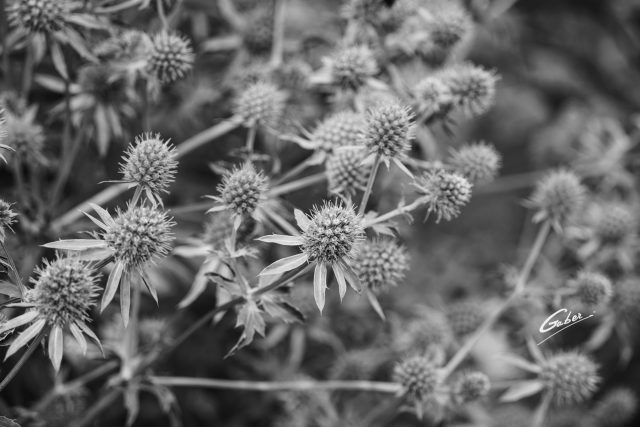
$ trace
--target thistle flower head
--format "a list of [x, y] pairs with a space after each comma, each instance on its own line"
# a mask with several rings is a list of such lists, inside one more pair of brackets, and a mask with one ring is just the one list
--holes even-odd
[[363, 286], [375, 292], [383, 291], [400, 284], [405, 278], [406, 273], [409, 268], [409, 256], [406, 248], [395, 241], [388, 238], [363, 242], [358, 251], [353, 263], [353, 266]]
[[471, 29], [472, 21], [468, 13], [462, 7], [446, 7], [437, 13], [430, 27], [430, 37], [435, 46], [442, 49], [448, 50], [455, 46]]
[[357, 242], [364, 238], [364, 230], [361, 219], [354, 210], [339, 203], [327, 203], [320, 208], [316, 208], [309, 219], [308, 227], [303, 232], [303, 239], [302, 250], [306, 253], [309, 260], [321, 263], [334, 264], [350, 258]]
[[372, 164], [368, 163], [363, 163], [368, 154], [367, 150], [363, 147], [343, 147], [333, 151], [333, 152], [328, 158], [326, 164], [326, 171], [328, 180], [329, 190], [333, 193], [340, 193], [353, 194], [358, 190], [364, 190], [370, 173], [372, 169]]
[[422, 356], [413, 356], [403, 361], [395, 366], [393, 374], [394, 381], [400, 384], [411, 399], [417, 401], [423, 401], [425, 398], [434, 393], [440, 382], [440, 377], [437, 365], [427, 358]]
[[14, 0], [7, 8], [9, 22], [13, 26], [17, 26], [31, 33], [49, 33], [57, 31], [64, 27], [66, 20], [66, 15], [70, 8], [70, 4], [69, 0]]
[[387, 158], [392, 158], [404, 155], [410, 150], [411, 146], [410, 140], [412, 139], [415, 125], [413, 121], [414, 117], [413, 113], [410, 109], [399, 102], [395, 101], [387, 104], [381, 104], [374, 107], [369, 110], [366, 117], [366, 125], [364, 133], [364, 143], [370, 151], [381, 155]]
[[449, 221], [460, 215], [461, 209], [470, 201], [472, 185], [466, 178], [457, 173], [447, 171], [443, 169], [436, 169], [438, 170], [427, 171], [423, 176], [419, 177], [415, 185], [418, 193], [428, 197], [427, 206], [427, 217], [432, 214], [436, 214], [436, 222], [440, 222], [443, 219]]
[[363, 85], [367, 79], [375, 75], [378, 71], [378, 65], [372, 51], [367, 46], [348, 46], [337, 51], [331, 58], [331, 68], [334, 81], [344, 87], [355, 89]]
[[630, 323], [634, 323], [640, 320], [640, 279], [632, 277], [624, 279], [616, 283], [614, 289], [614, 296], [612, 302], [616, 315], [620, 318]]
[[123, 163], [121, 163], [121, 173], [125, 182], [134, 183], [140, 186], [147, 188], [155, 193], [166, 192], [170, 184], [174, 181], [177, 167], [177, 162], [175, 159], [176, 152], [175, 148], [166, 141], [162, 140], [159, 134], [154, 135], [150, 133], [146, 133], [135, 138], [135, 142], [129, 146], [123, 157]]
[[283, 114], [285, 106], [285, 95], [274, 84], [262, 81], [258, 81], [250, 85], [240, 93], [235, 102], [235, 114], [242, 118], [246, 126], [263, 125], [270, 126], [278, 122]]
[[116, 260], [128, 267], [139, 268], [152, 260], [166, 256], [170, 251], [174, 237], [171, 230], [175, 223], [161, 210], [144, 206], [137, 206], [123, 211], [119, 211], [112, 224], [107, 224], [107, 228], [102, 235], [102, 239], [106, 242], [108, 247], [113, 250]]
[[181, 35], [164, 31], [154, 37], [147, 59], [147, 69], [149, 73], [153, 75], [163, 84], [169, 84], [184, 78], [188, 72], [192, 69], [194, 61], [194, 56], [192, 48], [189, 41]]
[[590, 310], [601, 307], [609, 302], [613, 293], [613, 289], [611, 281], [605, 276], [599, 273], [587, 271], [580, 271], [575, 279], [571, 280], [569, 284], [575, 291], [575, 295], [581, 305]]
[[42, 151], [44, 144], [44, 132], [42, 127], [33, 121], [33, 115], [29, 114], [22, 116], [17, 116], [9, 113], [6, 118], [6, 137], [4, 142], [15, 151], [15, 154], [19, 156], [31, 157], [38, 156]]
[[484, 184], [492, 181], [496, 176], [501, 165], [501, 156], [492, 145], [487, 144], [483, 142], [463, 145], [460, 149], [452, 151], [449, 162], [454, 168], [459, 173], [465, 177], [473, 184]]
[[416, 318], [412, 320], [404, 327], [399, 331], [394, 341], [394, 346], [396, 350], [402, 354], [423, 354], [434, 350], [440, 351], [445, 349], [453, 342], [453, 333], [449, 324], [445, 316], [441, 313], [434, 311], [426, 311]]
[[597, 403], [593, 409], [593, 416], [599, 426], [619, 426], [626, 425], [633, 417], [636, 413], [638, 405], [638, 399], [634, 392], [630, 389], [620, 387], [607, 392]]
[[590, 398], [594, 393], [600, 380], [597, 372], [599, 367], [588, 357], [582, 354], [574, 352], [563, 352], [551, 356], [541, 367], [540, 378], [543, 382], [547, 391], [557, 406], [566, 406], [582, 402]]
[[567, 170], [558, 170], [550, 173], [538, 182], [528, 204], [537, 211], [534, 217], [534, 221], [538, 222], [546, 220], [550, 220], [556, 227], [560, 227], [579, 211], [585, 202], [587, 190], [580, 182], [580, 180], [576, 174]]
[[486, 313], [482, 304], [479, 301], [465, 300], [456, 302], [450, 305], [447, 310], [447, 317], [451, 328], [456, 336], [461, 337], [465, 336], [475, 331], [486, 318]]
[[256, 209], [260, 201], [264, 199], [267, 188], [267, 179], [261, 171], [257, 171], [253, 165], [247, 162], [243, 166], [234, 168], [223, 175], [221, 184], [218, 185], [219, 200], [236, 215], [251, 215]]
[[467, 117], [472, 117], [480, 115], [486, 112], [493, 104], [495, 100], [495, 88], [498, 78], [496, 74], [481, 67], [470, 64], [464, 64], [451, 67], [441, 72], [439, 77], [448, 87], [452, 97], [452, 105], [464, 113]]
[[453, 100], [453, 96], [449, 87], [443, 80], [436, 76], [427, 76], [418, 82], [414, 89], [417, 105], [416, 109], [420, 115], [429, 118], [433, 116], [447, 111]]
[[596, 221], [595, 228], [596, 235], [605, 243], [617, 243], [628, 237], [637, 234], [638, 219], [634, 210], [629, 205], [622, 203], [611, 203], [603, 206]]
[[0, 236], [2, 236], [5, 229], [9, 228], [15, 223], [15, 219], [17, 215], [13, 210], [11, 204], [1, 199], [0, 200]]
[[347, 146], [354, 146], [362, 144], [362, 138], [366, 124], [364, 117], [358, 113], [350, 111], [342, 111], [331, 115], [324, 119], [316, 128], [312, 134], [311, 139], [320, 149], [327, 152], [331, 152], [338, 147]]
[[129, 29], [106, 39], [97, 45], [94, 49], [94, 54], [104, 61], [134, 61], [142, 58], [146, 58], [153, 48], [153, 43], [148, 34], [143, 31], [133, 29]]
[[88, 320], [88, 312], [95, 304], [99, 289], [96, 283], [96, 277], [93, 272], [84, 262], [71, 258], [59, 258], [51, 262], [45, 261], [44, 266], [36, 269], [36, 277], [31, 280], [34, 286], [31, 296], [31, 301], [34, 305], [35, 310], [51, 325], [62, 327]]
[[490, 381], [486, 374], [477, 371], [475, 372], [468, 372], [459, 376], [452, 386], [453, 399], [460, 404], [471, 402], [487, 395], [491, 387]]

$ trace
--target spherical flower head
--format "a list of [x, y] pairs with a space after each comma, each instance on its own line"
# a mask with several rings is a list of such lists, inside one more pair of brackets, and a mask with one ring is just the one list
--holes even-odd
[[311, 217], [307, 228], [303, 233], [303, 242], [302, 249], [307, 255], [310, 261], [316, 261], [322, 263], [333, 264], [350, 258], [357, 242], [364, 238], [364, 230], [361, 219], [354, 210], [339, 203], [327, 203], [321, 208], [316, 208]]
[[490, 381], [486, 374], [479, 372], [468, 372], [459, 376], [452, 386], [453, 399], [460, 404], [471, 402], [487, 395], [490, 389], [491, 385]]
[[441, 72], [440, 77], [445, 84], [447, 85], [452, 96], [452, 105], [468, 117], [474, 117], [483, 114], [494, 104], [495, 98], [495, 88], [498, 78], [495, 73], [478, 66], [470, 64], [463, 64], [451, 67]]
[[620, 242], [626, 238], [637, 233], [638, 220], [634, 210], [629, 205], [622, 203], [611, 203], [603, 206], [599, 213], [595, 227], [595, 231], [597, 236], [602, 242], [615, 244]]
[[492, 145], [487, 144], [483, 142], [467, 144], [452, 152], [449, 162], [457, 172], [464, 176], [473, 184], [485, 184], [491, 182], [497, 175], [501, 165], [501, 156]]
[[540, 378], [543, 382], [554, 403], [559, 406], [566, 406], [582, 402], [590, 398], [596, 390], [600, 379], [598, 375], [598, 366], [588, 357], [582, 354], [573, 352], [563, 352], [551, 356], [541, 367]]
[[124, 211], [120, 211], [114, 221], [102, 235], [103, 240], [107, 242], [108, 247], [113, 250], [116, 260], [124, 263], [126, 267], [140, 268], [149, 262], [167, 255], [170, 251], [173, 239], [172, 228], [175, 224], [163, 211], [145, 206], [136, 206]]
[[378, 71], [378, 65], [373, 53], [367, 46], [350, 46], [341, 49], [334, 54], [331, 59], [331, 68], [334, 81], [344, 87], [356, 89], [363, 85], [367, 79], [375, 75]]
[[315, 129], [311, 137], [311, 141], [315, 143], [320, 149], [326, 152], [331, 152], [338, 147], [347, 146], [354, 146], [362, 144], [362, 139], [366, 124], [364, 116], [358, 113], [350, 111], [342, 111], [331, 115], [324, 119]]
[[405, 155], [411, 148], [411, 139], [413, 138], [414, 126], [414, 114], [410, 109], [396, 101], [385, 104], [381, 104], [370, 109], [367, 114], [366, 119], [366, 125], [364, 135], [364, 142], [369, 150], [386, 158], [393, 158]]
[[44, 132], [42, 127], [31, 120], [32, 116], [22, 116], [8, 115], [6, 123], [6, 134], [5, 143], [15, 151], [15, 155], [30, 157], [38, 155], [42, 151], [44, 143]]
[[241, 167], [237, 167], [225, 173], [221, 183], [218, 187], [218, 191], [222, 202], [237, 215], [251, 215], [256, 209], [260, 201], [264, 199], [267, 188], [267, 179], [261, 171], [257, 171], [251, 163], [246, 163]]
[[180, 35], [163, 31], [154, 37], [150, 51], [147, 58], [147, 70], [159, 80], [163, 84], [169, 84], [184, 78], [188, 72], [192, 69], [194, 61], [194, 54], [190, 43], [187, 39]]
[[372, 164], [363, 162], [366, 158], [368, 154], [367, 150], [362, 147], [343, 147], [335, 150], [328, 158], [326, 164], [326, 170], [329, 186], [329, 190], [333, 193], [340, 193], [353, 194], [358, 190], [364, 190], [372, 169]]
[[0, 198], [0, 230], [5, 230], [3, 229], [9, 228], [15, 223], [15, 219], [18, 215], [12, 210], [12, 205], [5, 201]]
[[599, 426], [622, 426], [627, 424], [633, 417], [637, 411], [638, 403], [638, 399], [634, 392], [630, 389], [620, 387], [607, 392], [605, 396], [600, 399], [593, 410], [593, 415]]
[[467, 336], [476, 330], [486, 317], [486, 313], [482, 304], [478, 301], [465, 300], [467, 301], [459, 301], [452, 304], [447, 308], [447, 315], [451, 328], [456, 336], [461, 337]]
[[8, 14], [8, 18], [12, 26], [17, 26], [28, 31], [30, 33], [49, 33], [57, 31], [64, 27], [66, 15], [69, 10], [69, 0], [14, 0], [7, 9]]
[[363, 286], [364, 286], [376, 293], [387, 290], [391, 287], [397, 286], [404, 280], [409, 267], [409, 256], [406, 248], [394, 240], [387, 238], [382, 239], [369, 240], [362, 243], [354, 260], [353, 266]]
[[607, 304], [611, 299], [613, 292], [612, 284], [608, 277], [596, 272], [582, 271], [568, 284], [576, 291], [575, 295], [582, 306], [590, 310], [594, 310]]
[[135, 142], [129, 146], [123, 157], [124, 162], [121, 165], [121, 173], [125, 182], [134, 183], [149, 189], [154, 193], [167, 192], [168, 187], [175, 179], [177, 167], [176, 154], [176, 149], [166, 141], [162, 140], [159, 134], [155, 135], [148, 133], [135, 137]]
[[403, 361], [395, 366], [393, 374], [394, 381], [400, 384], [411, 399], [417, 401], [423, 401], [425, 398], [434, 393], [440, 382], [440, 377], [437, 366], [433, 362], [427, 358], [422, 356], [414, 356]]
[[587, 190], [581, 183], [579, 177], [573, 172], [566, 170], [558, 170], [550, 173], [538, 182], [528, 204], [537, 211], [534, 217], [534, 222], [540, 222], [546, 220], [551, 221], [556, 227], [560, 227], [575, 215], [583, 206], [586, 198]]
[[447, 111], [453, 102], [453, 96], [449, 87], [444, 81], [436, 76], [427, 76], [418, 82], [414, 89], [417, 105], [417, 109], [420, 115], [429, 118], [440, 114]]
[[470, 201], [471, 197], [472, 184], [466, 178], [459, 174], [454, 172], [450, 172], [443, 169], [436, 169], [438, 170], [427, 171], [423, 176], [419, 177], [415, 185], [418, 192], [428, 198], [427, 205], [427, 217], [433, 213], [436, 217], [436, 222], [440, 222], [443, 219], [449, 221], [460, 215], [462, 208]]
[[371, 349], [357, 349], [345, 352], [338, 357], [331, 368], [329, 377], [333, 379], [350, 380], [365, 380], [370, 378], [378, 366], [379, 362]]
[[447, 7], [435, 14], [435, 18], [430, 27], [430, 37], [435, 46], [445, 50], [449, 50], [455, 46], [470, 31], [472, 23], [471, 18], [463, 8], [459, 7]]
[[51, 262], [46, 261], [44, 266], [36, 269], [36, 277], [31, 280], [34, 286], [30, 299], [38, 313], [47, 320], [48, 324], [63, 327], [72, 323], [85, 322], [88, 318], [88, 311], [95, 305], [95, 301], [98, 294], [99, 288], [96, 284], [96, 277], [91, 269], [87, 264], [72, 258], [59, 258]]
[[378, 22], [380, 13], [384, 8], [384, 2], [376, 0], [347, 0], [342, 8], [342, 16], [347, 20], [351, 20], [356, 21], [362, 24], [374, 24]]
[[250, 85], [240, 93], [235, 102], [234, 113], [241, 118], [246, 126], [264, 125], [271, 126], [279, 121], [285, 109], [285, 95], [274, 84], [262, 81], [258, 81]]

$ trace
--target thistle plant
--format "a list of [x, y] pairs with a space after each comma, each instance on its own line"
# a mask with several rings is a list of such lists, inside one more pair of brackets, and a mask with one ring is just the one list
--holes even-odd
[[335, 82], [339, 85], [346, 88], [356, 89], [365, 84], [368, 78], [373, 77], [378, 71], [378, 66], [372, 51], [367, 46], [350, 46], [342, 49], [335, 53], [330, 60], [332, 76]]
[[241, 217], [254, 214], [258, 208], [260, 203], [266, 198], [265, 195], [267, 188], [267, 178], [250, 163], [246, 163], [241, 167], [237, 167], [225, 173], [218, 188], [218, 196], [208, 196], [212, 199], [218, 202], [218, 206], [211, 208], [206, 212], [220, 212], [224, 210], [229, 210], [234, 216]]
[[452, 152], [448, 162], [453, 167], [455, 171], [462, 175], [475, 185], [482, 184], [486, 184], [494, 180], [501, 166], [501, 157], [494, 147], [485, 143], [481, 142], [477, 143], [467, 144]]
[[424, 196], [427, 200], [427, 218], [433, 213], [436, 218], [436, 222], [443, 220], [450, 221], [460, 215], [462, 208], [470, 201], [472, 185], [466, 178], [459, 174], [454, 172], [450, 172], [443, 169], [438, 169], [433, 171], [428, 171], [418, 178], [414, 184], [418, 193]]
[[147, 69], [150, 74], [158, 79], [160, 83], [165, 85], [183, 79], [193, 66], [194, 56], [191, 46], [188, 40], [182, 36], [177, 34], [165, 32], [161, 32], [153, 38], [152, 45], [147, 58]]

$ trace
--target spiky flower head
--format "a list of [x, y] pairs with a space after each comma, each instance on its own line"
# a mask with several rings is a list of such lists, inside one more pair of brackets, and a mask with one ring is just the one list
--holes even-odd
[[499, 171], [501, 164], [501, 156], [492, 145], [482, 142], [478, 142], [464, 145], [457, 150], [452, 151], [449, 162], [457, 172], [464, 176], [473, 184], [485, 184], [492, 181]]
[[495, 99], [496, 83], [498, 79], [497, 75], [493, 72], [472, 64], [467, 63], [450, 67], [441, 72], [439, 76], [448, 87], [452, 97], [452, 104], [454, 109], [458, 109], [468, 117], [472, 117], [480, 115], [486, 112], [494, 103]]
[[607, 392], [597, 403], [592, 412], [592, 416], [596, 421], [598, 426], [609, 427], [614, 427], [626, 425], [633, 417], [636, 413], [638, 405], [638, 398], [631, 389], [620, 387]]
[[373, 53], [367, 46], [348, 46], [337, 51], [331, 58], [331, 69], [334, 81], [344, 87], [356, 89], [363, 85], [367, 79], [375, 75], [378, 71], [378, 65]]
[[427, 217], [433, 213], [436, 217], [436, 222], [440, 222], [443, 219], [449, 221], [460, 215], [462, 208], [470, 201], [472, 185], [466, 178], [459, 174], [442, 169], [426, 171], [422, 176], [418, 178], [415, 184], [418, 193], [423, 195], [428, 198], [427, 203]]
[[403, 361], [395, 366], [393, 374], [394, 381], [400, 384], [411, 399], [419, 402], [435, 392], [441, 380], [438, 368], [432, 361], [425, 357], [421, 356], [413, 356]]
[[607, 304], [611, 299], [613, 292], [612, 284], [609, 278], [600, 273], [588, 271], [580, 271], [574, 280], [569, 281], [569, 286], [575, 290], [575, 296], [580, 304], [589, 310], [594, 310]]
[[353, 194], [358, 190], [364, 190], [366, 186], [367, 181], [372, 169], [372, 164], [367, 162], [363, 163], [368, 154], [367, 150], [363, 147], [343, 147], [335, 150], [328, 158], [326, 164], [326, 168], [329, 190], [333, 193], [340, 193]]
[[366, 125], [364, 133], [364, 142], [369, 150], [386, 158], [392, 158], [404, 155], [411, 149], [411, 139], [413, 138], [414, 126], [414, 113], [406, 106], [397, 101], [377, 105], [367, 112], [366, 119]]
[[486, 312], [484, 306], [479, 301], [469, 300], [453, 302], [447, 309], [447, 317], [452, 330], [456, 336], [461, 337], [465, 336], [475, 331], [486, 318]]
[[562, 352], [549, 357], [541, 367], [540, 378], [543, 382], [546, 389], [555, 404], [559, 406], [566, 406], [582, 402], [590, 398], [594, 393], [600, 380], [598, 373], [598, 367], [588, 356], [574, 352]]
[[175, 148], [167, 141], [162, 140], [159, 134], [146, 133], [136, 137], [134, 143], [129, 145], [123, 157], [123, 163], [121, 163], [121, 173], [125, 182], [134, 183], [155, 193], [168, 192], [168, 187], [175, 179], [177, 167], [176, 152]]
[[274, 84], [262, 81], [258, 81], [250, 85], [240, 93], [235, 102], [235, 106], [234, 110], [235, 114], [241, 118], [246, 126], [251, 126], [260, 125], [271, 126], [277, 123], [280, 119], [284, 111], [286, 96]]
[[175, 33], [171, 33], [164, 31], [155, 36], [149, 53], [147, 59], [147, 70], [159, 80], [163, 84], [169, 84], [184, 78], [188, 72], [192, 69], [194, 61], [194, 54], [189, 41], [184, 37]]
[[31, 33], [49, 33], [58, 31], [64, 27], [66, 22], [66, 15], [70, 8], [70, 0], [15, 0], [7, 6], [8, 19], [12, 26], [17, 26]]
[[256, 209], [260, 201], [264, 199], [267, 188], [267, 179], [261, 171], [257, 171], [251, 163], [247, 162], [240, 167], [235, 167], [224, 174], [221, 182], [218, 187], [219, 199], [222, 203], [236, 215], [251, 215]]
[[618, 202], [619, 203], [608, 203], [600, 209], [595, 226], [595, 231], [598, 238], [605, 243], [617, 243], [628, 237], [637, 234], [638, 219], [634, 209], [630, 206], [626, 204]]
[[558, 229], [578, 212], [584, 204], [587, 192], [586, 188], [582, 185], [578, 176], [574, 173], [570, 171], [561, 169], [550, 173], [539, 181], [536, 186], [532, 196], [528, 202], [529, 206], [537, 211], [534, 217], [534, 222], [540, 222], [546, 220], [550, 220]]
[[42, 126], [34, 122], [33, 114], [30, 113], [23, 116], [18, 116], [11, 114], [7, 114], [6, 119], [6, 137], [4, 142], [15, 151], [15, 155], [27, 157], [28, 158], [39, 157], [44, 145], [44, 132]]
[[424, 78], [417, 83], [413, 91], [415, 95], [417, 105], [416, 109], [419, 115], [427, 119], [445, 112], [447, 112], [453, 101], [453, 96], [449, 87], [443, 80], [436, 76], [431, 75]]
[[354, 146], [362, 144], [362, 139], [366, 124], [364, 117], [360, 114], [352, 111], [342, 111], [331, 115], [324, 119], [316, 128], [313, 132], [310, 140], [320, 149], [327, 152], [331, 152], [338, 147], [347, 146]]
[[11, 226], [15, 223], [15, 219], [17, 215], [13, 210], [11, 204], [1, 199], [0, 200], [0, 237], [3, 241], [4, 237], [5, 229], [11, 229]]
[[386, 238], [382, 239], [370, 240], [362, 243], [354, 260], [353, 266], [363, 286], [375, 292], [387, 290], [391, 287], [398, 286], [405, 278], [406, 273], [409, 268], [409, 256], [405, 247], [393, 239]]
[[477, 371], [475, 372], [468, 372], [459, 376], [452, 386], [452, 393], [455, 401], [460, 404], [471, 402], [487, 395], [491, 387], [490, 381], [486, 374]]
[[64, 327], [73, 323], [84, 322], [89, 319], [89, 311], [95, 304], [99, 289], [96, 283], [97, 279], [92, 269], [85, 263], [73, 258], [59, 258], [51, 262], [45, 260], [44, 267], [38, 267], [35, 272], [36, 277], [31, 279], [34, 286], [30, 299], [35, 309], [49, 324]]
[[149, 35], [143, 31], [132, 29], [128, 29], [110, 37], [100, 43], [95, 47], [93, 52], [96, 56], [104, 61], [115, 61], [120, 63], [132, 61], [136, 61], [142, 58], [146, 58], [153, 48], [153, 42]]
[[303, 232], [303, 240], [302, 249], [307, 255], [309, 260], [330, 264], [341, 262], [352, 257], [352, 253], [357, 243], [365, 237], [361, 217], [356, 214], [352, 207], [348, 207], [340, 203], [327, 203], [320, 208], [315, 208], [309, 220], [308, 227]]
[[436, 14], [430, 26], [430, 37], [435, 46], [445, 50], [449, 50], [461, 41], [464, 36], [470, 31], [472, 23], [471, 16], [461, 7], [445, 7]]
[[107, 228], [102, 234], [102, 239], [106, 242], [108, 247], [113, 250], [116, 260], [131, 268], [139, 268], [151, 261], [166, 256], [170, 251], [173, 238], [172, 227], [176, 224], [170, 219], [165, 212], [155, 208], [144, 206], [136, 206], [123, 211], [119, 211], [113, 223], [107, 224]]

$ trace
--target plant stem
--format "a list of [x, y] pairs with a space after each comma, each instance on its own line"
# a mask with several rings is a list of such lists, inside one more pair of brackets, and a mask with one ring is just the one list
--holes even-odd
[[537, 407], [532, 420], [531, 427], [541, 427], [544, 425], [544, 421], [546, 417], [549, 407], [551, 403], [551, 394], [547, 393]]
[[276, 0], [273, 29], [273, 39], [270, 63], [271, 67], [275, 69], [281, 65], [283, 60], [284, 48], [285, 17], [286, 7], [286, 0]]
[[150, 380], [156, 384], [175, 387], [195, 387], [221, 389], [243, 390], [247, 390], [267, 392], [284, 391], [333, 390], [352, 390], [395, 394], [401, 389], [401, 385], [395, 383], [367, 381], [278, 381], [274, 382], [264, 381], [243, 381], [202, 378], [178, 377], [171, 377], [153, 376]]
[[249, 154], [253, 153], [254, 149], [255, 142], [257, 129], [257, 124], [255, 123], [248, 128], [248, 131], [246, 141], [246, 149]]
[[279, 185], [294, 177], [298, 175], [304, 171], [311, 166], [307, 161], [309, 159], [307, 158], [292, 168], [283, 175], [274, 181], [274, 185]]
[[8, 89], [11, 87], [11, 72], [10, 68], [9, 47], [7, 41], [7, 36], [9, 32], [5, 0], [0, 0], [0, 36], [2, 39], [2, 66], [4, 83], [4, 87]]
[[447, 364], [444, 369], [444, 378], [448, 377], [459, 365], [465, 358], [479, 340], [493, 325], [498, 319], [504, 311], [522, 292], [528, 280], [533, 267], [541, 252], [551, 229], [551, 225], [549, 221], [545, 221], [540, 227], [536, 239], [522, 268], [518, 276], [517, 281], [512, 292], [506, 300], [486, 318], [480, 326], [454, 355]]
[[358, 214], [362, 216], [365, 212], [367, 203], [372, 192], [373, 186], [381, 161], [381, 154], [377, 153], [375, 158], [373, 167], [369, 176], [367, 184], [359, 207]]
[[138, 331], [138, 325], [140, 306], [140, 287], [141, 289], [140, 279], [137, 281], [132, 280], [132, 276], [130, 276], [124, 280], [131, 280], [132, 290], [131, 313], [128, 325], [125, 330], [125, 336], [124, 341], [125, 345], [124, 358], [121, 369], [121, 375], [125, 380], [129, 380], [132, 378], [134, 367], [134, 361], [136, 356], [138, 343], [137, 335]]
[[23, 71], [22, 90], [22, 98], [26, 100], [28, 99], [29, 94], [31, 87], [33, 75], [34, 61], [34, 56], [33, 48], [31, 44], [32, 40], [31, 39], [32, 36], [29, 36], [26, 47], [25, 60]]
[[322, 182], [326, 180], [326, 172], [321, 172], [316, 174], [307, 176], [291, 182], [289, 183], [279, 185], [273, 188], [267, 192], [267, 196], [274, 197], [290, 193], [309, 186]]
[[47, 332], [47, 328], [43, 328], [43, 329], [36, 337], [18, 361], [12, 368], [2, 381], [0, 384], [0, 391], [4, 390], [6, 387], [17, 374], [33, 353], [40, 343], [44, 338]]
[[401, 206], [380, 216], [374, 218], [364, 223], [365, 229], [379, 223], [381, 223], [400, 215], [410, 212], [420, 207], [425, 204], [427, 200], [423, 197], [420, 197], [410, 204], [409, 205]]

